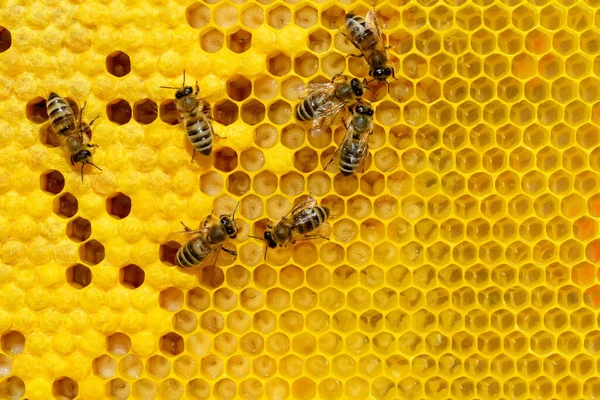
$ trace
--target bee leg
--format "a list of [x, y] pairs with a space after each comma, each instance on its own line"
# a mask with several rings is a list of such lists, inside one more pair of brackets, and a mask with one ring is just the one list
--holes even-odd
[[343, 75], [340, 73], [335, 74], [332, 78], [331, 81], [332, 82], [333, 82], [339, 77]]
[[181, 223], [183, 227], [185, 232], [190, 232], [193, 230], [190, 228], [186, 225], [184, 225], [186, 224], [182, 221], [179, 222]]
[[197, 80], [196, 80], [195, 84], [196, 92], [195, 90], [195, 95], [198, 95], [200, 91], [199, 85]]
[[95, 144], [87, 144], [87, 147], [92, 148], [99, 147], [99, 145]]
[[220, 248], [225, 252], [235, 257], [237, 257], [237, 251], [234, 249], [228, 249], [224, 247]]
[[211, 210], [211, 213], [207, 216], [203, 222], [203, 227], [206, 227], [212, 218], [214, 211], [215, 210]]

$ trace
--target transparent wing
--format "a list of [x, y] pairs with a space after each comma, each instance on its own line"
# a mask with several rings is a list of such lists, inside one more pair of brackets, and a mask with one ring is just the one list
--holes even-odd
[[300, 92], [300, 98], [304, 98], [312, 94], [324, 94], [328, 95], [332, 94], [332, 93], [335, 88], [335, 84], [332, 82], [328, 82], [324, 83], [309, 83], [302, 86]]
[[366, 20], [367, 26], [374, 30], [377, 36], [379, 44], [383, 48], [385, 48], [385, 43], [382, 29], [379, 21], [376, 14], [375, 9], [368, 11], [366, 15]]
[[368, 146], [369, 139], [373, 131], [373, 126], [371, 125], [370, 129], [364, 133], [359, 142], [359, 150], [358, 154], [359, 162], [357, 170], [361, 170], [366, 160], [368, 155], [369, 145]]
[[206, 233], [206, 228], [195, 230], [174, 232], [168, 235], [165, 239], [167, 241], [174, 241], [179, 243], [183, 245], [193, 239]]
[[310, 195], [304, 195], [300, 197], [295, 201], [294, 205], [288, 214], [289, 215], [293, 215], [295, 214], [301, 210], [316, 205], [317, 203], [316, 199]]
[[328, 101], [322, 106], [317, 109], [314, 116], [313, 123], [311, 130], [311, 135], [318, 136], [324, 133], [331, 125], [335, 119], [345, 106], [345, 103], [338, 101], [332, 101]]

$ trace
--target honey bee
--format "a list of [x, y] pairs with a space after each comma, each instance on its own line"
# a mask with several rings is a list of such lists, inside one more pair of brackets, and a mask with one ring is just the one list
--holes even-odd
[[325, 238], [325, 236], [316, 234], [309, 234], [326, 223], [330, 213], [329, 208], [317, 205], [316, 199], [311, 196], [306, 196], [299, 200], [295, 206], [281, 219], [279, 223], [273, 227], [269, 223], [262, 237], [254, 237], [266, 241], [265, 257], [266, 259], [266, 251], [270, 248], [283, 247], [298, 241]]
[[314, 83], [306, 85], [303, 90], [306, 95], [296, 111], [297, 120], [305, 122], [313, 120], [311, 131], [312, 135], [321, 135], [332, 123], [341, 110], [346, 106], [360, 99], [364, 93], [364, 88], [363, 83], [357, 78], [350, 78], [340, 74], [336, 74], [329, 83]]
[[326, 166], [326, 171], [332, 164], [340, 171], [342, 175], [347, 176], [352, 174], [362, 166], [368, 155], [368, 141], [370, 136], [373, 132], [373, 118], [374, 110], [370, 105], [360, 103], [354, 108], [351, 122], [347, 126], [344, 121], [346, 129], [346, 133], [342, 142]]
[[194, 149], [192, 156], [193, 161], [196, 150], [202, 154], [208, 156], [211, 154], [213, 147], [213, 136], [215, 133], [208, 115], [204, 111], [204, 104], [198, 97], [200, 90], [197, 80], [195, 86], [196, 91], [190, 86], [185, 86], [185, 69], [183, 75], [183, 82], [181, 87], [173, 87], [161, 86], [161, 88], [175, 89], [175, 103], [178, 113], [179, 120], [183, 120], [185, 129], [189, 139]]
[[210, 255], [214, 255], [214, 261], [213, 265], [216, 264], [220, 250], [222, 250], [236, 258], [237, 252], [233, 249], [229, 249], [222, 246], [227, 239], [235, 239], [239, 230], [234, 219], [238, 204], [231, 214], [223, 214], [218, 217], [218, 221], [214, 220], [213, 212], [207, 216], [203, 223], [201, 228], [197, 230], [193, 230], [181, 222], [185, 230], [180, 232], [175, 232], [167, 236], [167, 241], [175, 241], [182, 244], [176, 255], [176, 264], [183, 268], [189, 268], [208, 263]]
[[360, 55], [352, 55], [355, 57], [364, 57], [370, 66], [369, 75], [378, 81], [386, 81], [391, 76], [395, 79], [395, 73], [394, 68], [388, 56], [381, 27], [376, 15], [375, 10], [369, 10], [366, 15], [366, 19], [351, 13], [346, 14], [345, 19], [345, 25], [349, 35], [346, 35], [352, 44], [360, 51]]
[[76, 117], [71, 106], [64, 98], [53, 92], [51, 92], [48, 99], [47, 106], [47, 112], [50, 122], [50, 126], [52, 130], [56, 135], [62, 148], [69, 154], [72, 166], [78, 163], [82, 163], [81, 174], [81, 178], [83, 182], [83, 171], [86, 164], [89, 164], [102, 171], [102, 169], [93, 163], [91, 149], [98, 146], [94, 144], [90, 144], [89, 129], [97, 118], [96, 116], [87, 126], [83, 127], [82, 120], [83, 112], [85, 108], [85, 103], [81, 109], [78, 117]]

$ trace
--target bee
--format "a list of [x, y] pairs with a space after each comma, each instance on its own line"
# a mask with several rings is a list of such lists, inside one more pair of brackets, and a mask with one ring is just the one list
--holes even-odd
[[196, 151], [204, 155], [208, 156], [212, 153], [213, 145], [213, 136], [215, 133], [208, 115], [209, 111], [205, 112], [203, 101], [197, 97], [200, 91], [197, 80], [195, 86], [195, 90], [190, 86], [185, 86], [185, 71], [184, 69], [182, 86], [178, 88], [174, 87], [161, 86], [161, 88], [175, 89], [175, 103], [178, 113], [179, 120], [183, 120], [185, 129], [189, 139], [193, 147], [192, 162]]
[[351, 121], [348, 125], [344, 124], [346, 131], [344, 138], [325, 168], [327, 170], [330, 165], [334, 165], [338, 168], [342, 175], [347, 176], [352, 174], [362, 166], [368, 155], [368, 141], [370, 136], [373, 132], [373, 120], [374, 110], [370, 105], [360, 103], [354, 108]]
[[274, 227], [268, 224], [262, 238], [258, 237], [253, 237], [266, 241], [265, 257], [266, 259], [266, 253], [269, 248], [283, 247], [298, 242], [296, 241], [325, 238], [325, 236], [316, 234], [309, 234], [325, 224], [330, 215], [330, 210], [326, 207], [317, 205], [316, 199], [311, 196], [307, 196], [300, 200]]
[[340, 74], [336, 74], [329, 83], [314, 83], [306, 85], [302, 90], [307, 94], [296, 110], [296, 116], [298, 120], [304, 122], [313, 121], [311, 131], [314, 135], [318, 135], [324, 132], [332, 123], [341, 110], [346, 106], [355, 102], [363, 96], [364, 92], [364, 88], [363, 83], [357, 78], [350, 78]]
[[216, 264], [220, 250], [222, 250], [236, 258], [237, 252], [233, 249], [225, 248], [223, 245], [226, 240], [237, 238], [238, 228], [234, 218], [239, 202], [231, 214], [221, 214], [216, 222], [212, 211], [203, 222], [201, 228], [197, 230], [193, 230], [181, 222], [184, 228], [184, 231], [172, 233], [167, 237], [167, 241], [177, 241], [183, 245], [176, 254], [176, 264], [181, 267], [186, 268], [194, 267], [208, 262], [209, 256], [214, 255], [214, 264]]
[[370, 66], [369, 75], [378, 81], [386, 81], [391, 76], [395, 79], [395, 73], [394, 68], [388, 56], [381, 27], [376, 15], [375, 10], [369, 10], [366, 15], [366, 20], [360, 16], [350, 13], [346, 14], [345, 19], [345, 25], [349, 35], [345, 35], [356, 48], [360, 51], [360, 55], [352, 55], [355, 57], [364, 57]]
[[83, 127], [82, 120], [83, 113], [86, 103], [81, 109], [78, 117], [76, 117], [71, 106], [64, 98], [53, 92], [51, 92], [48, 99], [47, 106], [47, 112], [50, 122], [50, 126], [52, 130], [56, 135], [60, 143], [61, 147], [67, 151], [70, 157], [71, 164], [81, 163], [81, 178], [83, 182], [83, 171], [86, 164], [90, 164], [101, 171], [103, 170], [93, 163], [91, 149], [98, 146], [90, 143], [89, 131], [91, 126], [98, 117], [94, 118], [87, 126]]

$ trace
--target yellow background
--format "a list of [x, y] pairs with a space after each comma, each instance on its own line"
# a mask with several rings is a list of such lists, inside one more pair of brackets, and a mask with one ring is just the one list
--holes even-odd
[[[2, 398], [38, 399], [212, 398], [543, 399], [600, 398], [597, 264], [600, 260], [600, 244], [597, 240], [600, 105], [600, 18], [598, 1], [554, 0], [397, 0], [378, 2], [377, 9], [396, 64], [396, 80], [367, 94], [376, 100], [375, 128], [366, 173], [344, 178], [321, 170], [344, 132], [340, 125], [319, 138], [310, 137], [293, 116], [302, 83], [342, 72], [364, 77], [369, 70], [363, 60], [345, 57], [355, 51], [339, 32], [346, 11], [363, 14], [372, 6], [360, 2], [244, 1], [112, 1], [2, 0], [0, 25], [11, 33], [11, 47], [0, 54], [0, 306]], [[238, 261], [198, 275], [168, 265], [174, 249], [161, 245], [167, 233], [180, 230], [179, 220], [196, 227], [210, 211], [229, 213], [239, 200]], [[92, 129], [96, 163], [102, 172], [86, 166], [85, 179], [43, 132], [43, 104], [51, 90], [86, 107], [84, 123], [99, 115]], [[285, 214], [296, 197], [310, 192], [331, 209], [331, 239], [270, 252], [265, 263], [262, 244], [246, 237]], [[181, 125], [173, 124], [172, 91], [159, 86], [179, 86], [185, 68], [189, 85], [198, 80], [203, 98], [212, 106], [218, 138], [212, 158], [198, 156], [191, 162], [191, 147]]]

